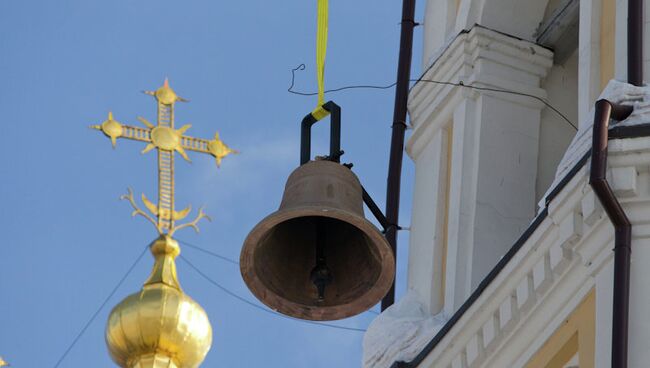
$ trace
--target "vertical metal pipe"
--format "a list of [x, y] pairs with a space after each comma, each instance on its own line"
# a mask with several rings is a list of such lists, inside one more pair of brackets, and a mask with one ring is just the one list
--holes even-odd
[[[403, 0], [401, 27], [400, 45], [397, 75], [393, 122], [387, 184], [386, 207], [386, 215], [389, 225], [386, 231], [386, 237], [396, 258], [397, 233], [398, 229], [401, 178], [405, 131], [406, 129], [407, 107], [412, 54], [415, 7], [415, 0]], [[384, 310], [394, 303], [395, 295], [395, 283], [393, 279], [393, 285], [382, 301], [381, 309]]]
[[627, 38], [628, 60], [628, 82], [636, 86], [643, 86], [643, 53], [644, 17], [643, 0], [628, 0], [628, 21]]
[[[631, 247], [631, 224], [609, 185], [606, 178], [609, 119], [623, 120], [632, 113], [632, 107], [615, 104], [605, 100], [599, 100], [596, 104], [593, 131], [592, 158], [591, 166], [590, 183], [613, 224], [615, 229], [613, 304], [612, 331], [612, 352], [611, 363], [613, 368], [627, 368], [628, 362], [629, 308]], [[643, 0], [628, 0], [627, 49], [628, 82], [636, 86], [643, 86], [643, 53], [644, 17]]]
[[630, 283], [631, 247], [631, 225], [627, 225], [615, 228], [614, 271], [614, 277], [612, 333], [612, 367], [624, 368], [628, 367], [629, 311]]
[[613, 309], [612, 330], [612, 368], [627, 368], [629, 301], [630, 261], [631, 245], [631, 224], [623, 209], [614, 194], [606, 179], [607, 165], [608, 132], [610, 119], [623, 120], [632, 113], [632, 107], [612, 103], [606, 100], [600, 100], [596, 102], [593, 130], [590, 178], [589, 182], [615, 228]]

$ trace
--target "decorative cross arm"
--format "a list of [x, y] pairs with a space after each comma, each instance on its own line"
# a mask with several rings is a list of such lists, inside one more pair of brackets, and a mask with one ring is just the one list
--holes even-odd
[[137, 206], [131, 190], [121, 198], [128, 200], [134, 209], [133, 215], [141, 215], [154, 224], [160, 234], [166, 233], [171, 236], [175, 231], [184, 228], [191, 227], [198, 231], [197, 222], [203, 218], [210, 218], [200, 209], [197, 218], [190, 222], [176, 226], [175, 221], [184, 219], [191, 212], [191, 206], [179, 211], [175, 211], [174, 154], [179, 153], [185, 160], [190, 161], [186, 151], [191, 151], [209, 154], [215, 158], [217, 166], [220, 166], [222, 159], [230, 154], [239, 153], [226, 145], [220, 138], [217, 132], [212, 140], [197, 138], [184, 135], [191, 125], [184, 125], [176, 130], [174, 126], [174, 104], [178, 101], [188, 101], [178, 96], [171, 88], [166, 79], [164, 85], [155, 91], [145, 91], [146, 94], [154, 96], [158, 103], [158, 111], [157, 125], [153, 124], [143, 117], [137, 118], [145, 127], [132, 126], [123, 124], [114, 119], [112, 112], [109, 112], [107, 120], [91, 127], [104, 133], [115, 147], [118, 138], [138, 141], [146, 143], [143, 153], [156, 149], [158, 153], [158, 204], [154, 203], [142, 195], [144, 206], [153, 216]]
[[108, 118], [101, 125], [92, 125], [91, 128], [101, 131], [110, 139], [114, 148], [118, 138], [122, 138], [149, 143], [141, 153], [145, 153], [155, 148], [178, 152], [186, 161], [191, 161], [187, 155], [185, 150], [209, 154], [215, 157], [218, 168], [223, 158], [231, 154], [239, 153], [239, 151], [230, 148], [221, 140], [218, 132], [215, 133], [214, 139], [211, 140], [182, 135], [192, 126], [188, 124], [183, 126], [178, 130], [168, 127], [155, 126], [144, 118], [138, 116], [138, 120], [142, 122], [146, 127], [145, 128], [123, 124], [114, 119], [112, 112], [108, 112]]

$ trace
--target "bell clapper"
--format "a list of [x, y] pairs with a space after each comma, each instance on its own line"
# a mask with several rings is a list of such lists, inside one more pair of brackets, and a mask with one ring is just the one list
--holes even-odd
[[325, 290], [326, 286], [332, 282], [332, 277], [326, 263], [325, 253], [326, 233], [323, 222], [318, 220], [316, 234], [317, 238], [316, 243], [316, 266], [312, 269], [310, 277], [318, 291], [318, 301], [321, 302], [324, 300]]

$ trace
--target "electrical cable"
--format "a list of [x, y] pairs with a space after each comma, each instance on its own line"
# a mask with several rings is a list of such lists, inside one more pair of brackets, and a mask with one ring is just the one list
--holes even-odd
[[89, 327], [103, 309], [121, 286], [130, 274], [135, 268], [146, 252], [149, 246], [147, 245], [139, 255], [137, 258], [108, 295], [100, 306], [86, 323], [62, 355], [54, 366], [56, 368], [60, 365], [69, 353], [77, 343]]
[[[146, 245], [136, 259], [107, 296], [76, 336], [55, 364], [53, 368], [58, 368], [81, 338], [100, 313], [112, 298], [135, 268], [145, 254], [150, 245]], [[227, 294], [251, 306], [268, 313], [292, 320], [322, 326], [346, 330], [364, 332], [366, 331], [361, 329], [303, 320], [297, 319], [283, 315], [255, 304], [232, 292], [215, 281], [201, 271], [188, 260], [184, 256], [179, 257], [204, 278]], [[239, 263], [233, 260], [187, 242], [178, 240], [187, 246], [228, 262], [239, 265]]]
[[235, 265], [239, 265], [239, 262], [237, 261], [222, 255], [216, 253], [183, 240], [177, 239], [178, 242], [193, 249], [194, 249], [209, 255], [227, 262]]
[[[477, 90], [487, 91], [517, 95], [534, 99], [539, 101], [549, 108], [559, 116], [575, 130], [578, 131], [578, 127], [560, 111], [543, 98], [531, 94], [503, 89], [475, 86], [466, 84], [462, 81], [456, 83], [454, 82], [449, 82], [424, 79], [421, 77], [417, 79], [411, 79], [410, 81], [415, 83], [422, 82], [466, 88]], [[397, 82], [386, 85], [353, 85], [330, 89], [324, 91], [325, 94], [330, 93], [353, 89], [376, 89], [383, 90], [390, 89], [396, 86]], [[291, 70], [292, 74], [291, 83], [287, 91], [292, 94], [303, 96], [313, 96], [319, 93], [294, 91], [293, 88], [295, 84], [295, 72], [299, 70], [305, 70], [305, 64], [300, 64], [299, 66]]]
[[[397, 83], [394, 83], [386, 86], [364, 85], [356, 85], [346, 86], [338, 88], [332, 89], [328, 89], [324, 91], [325, 94], [334, 92], [338, 92], [351, 89], [380, 89], [380, 90], [393, 88]], [[305, 64], [301, 64], [292, 70], [292, 75], [291, 84], [287, 91], [293, 94], [303, 96], [313, 96], [318, 94], [316, 91], [315, 93], [309, 92], [304, 92], [294, 91], [293, 89], [295, 82], [295, 72], [298, 70], [305, 70]]]
[[182, 255], [179, 257], [206, 280], [213, 285], [218, 288], [223, 292], [240, 301], [250, 306], [267, 313], [287, 319], [305, 323], [319, 326], [323, 326], [338, 329], [352, 331], [363, 332], [367, 331], [364, 329], [341, 326], [331, 324], [293, 318], [279, 313], [261, 306], [250, 301], [229, 290], [220, 284], [203, 272], [186, 258]]
[[[178, 242], [182, 244], [191, 248], [209, 255], [227, 262], [235, 265], [239, 265], [239, 262], [227, 257], [206, 249], [196, 245], [183, 240], [177, 239]], [[366, 312], [377, 315], [379, 315], [379, 312], [372, 310], [367, 310]]]
[[[177, 239], [178, 242], [188, 247], [204, 253], [214, 257], [235, 265], [239, 265], [239, 262], [237, 261], [204, 248], [188, 242], [184, 240]], [[377, 315], [381, 314], [376, 311], [372, 310], [367, 310], [366, 312]]]

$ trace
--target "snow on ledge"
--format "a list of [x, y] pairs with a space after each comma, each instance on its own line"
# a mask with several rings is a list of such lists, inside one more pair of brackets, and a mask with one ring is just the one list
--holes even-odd
[[[616, 124], [611, 124], [610, 128], [617, 126], [630, 126], [650, 123], [650, 86], [639, 87], [626, 83], [615, 80], [611, 80], [601, 94], [599, 99], [606, 99], [612, 102], [617, 103], [634, 106], [634, 110], [628, 119]], [[588, 121], [581, 125], [564, 155], [558, 166], [554, 180], [538, 204], [540, 211], [546, 206], [546, 198], [557, 185], [587, 152], [591, 149], [592, 139], [593, 117], [595, 112], [594, 106], [590, 111]]]
[[425, 307], [419, 300], [415, 292], [410, 289], [405, 296], [374, 319], [364, 336], [363, 343], [363, 368], [388, 368], [396, 361], [412, 361], [432, 339], [449, 319], [442, 313], [435, 315], [429, 314]]

